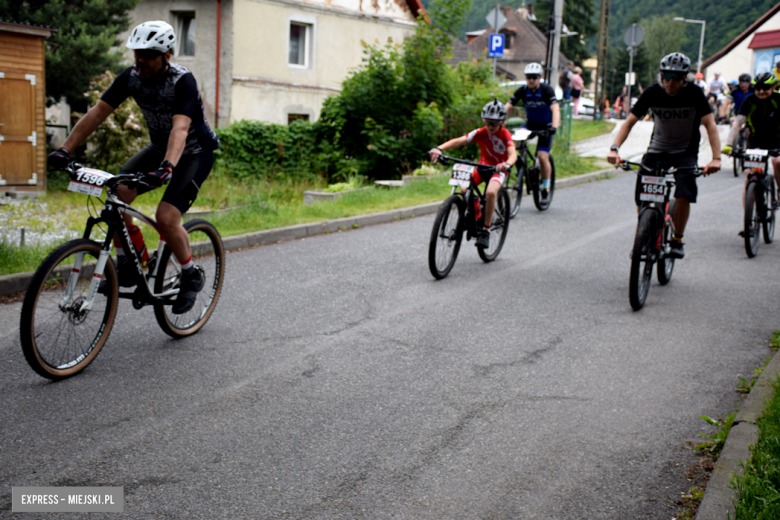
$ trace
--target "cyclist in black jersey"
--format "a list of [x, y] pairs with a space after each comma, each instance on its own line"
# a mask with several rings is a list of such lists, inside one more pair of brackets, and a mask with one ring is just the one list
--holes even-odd
[[[48, 156], [51, 169], [63, 169], [71, 160], [71, 151], [87, 138], [128, 97], [133, 97], [141, 108], [148, 127], [151, 143], [135, 155], [120, 169], [120, 173], [148, 172], [144, 181], [152, 187], [159, 187], [170, 181], [156, 214], [160, 232], [181, 265], [182, 270], [180, 291], [172, 309], [172, 313], [181, 314], [191, 309], [204, 283], [203, 276], [193, 264], [188, 234], [181, 225], [181, 217], [194, 203], [201, 185], [210, 172], [214, 160], [213, 151], [219, 147], [218, 138], [208, 125], [195, 79], [186, 68], [169, 62], [176, 42], [173, 28], [165, 22], [153, 21], [140, 24], [131, 33], [126, 46], [134, 51], [135, 64], [119, 74], [101, 98], [75, 126], [61, 148]], [[120, 287], [134, 286], [133, 267], [115, 237]], [[139, 195], [152, 188], [129, 189], [122, 185], [117, 193], [120, 199], [129, 204]], [[132, 223], [132, 217], [126, 216], [126, 223], [133, 238], [141, 231]]]
[[[733, 144], [743, 124], [748, 128], [747, 148], [767, 149], [768, 150], [780, 148], [780, 93], [774, 92], [779, 83], [773, 72], [764, 72], [756, 76], [752, 82], [754, 92], [745, 98], [731, 127], [723, 153], [730, 155], [733, 151]], [[780, 157], [771, 157], [776, 184], [780, 187]]]

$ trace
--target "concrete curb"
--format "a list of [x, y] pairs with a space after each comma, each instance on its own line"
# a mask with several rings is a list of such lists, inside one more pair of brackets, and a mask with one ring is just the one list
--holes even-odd
[[[223, 238], [224, 248], [229, 251], [314, 236], [316, 235], [389, 222], [396, 220], [436, 213], [442, 201], [382, 212], [298, 225], [243, 234]], [[26, 290], [35, 272], [26, 272], [0, 276], [0, 296], [8, 295]], [[611, 168], [590, 173], [563, 179], [556, 181], [556, 188], [563, 188], [610, 177], [623, 171]]]
[[750, 457], [749, 447], [759, 441], [759, 430], [755, 423], [762, 415], [767, 401], [773, 397], [774, 393], [770, 381], [780, 376], [780, 356], [775, 355], [758, 379], [737, 415], [715, 467], [694, 520], [724, 520], [729, 514], [732, 519], [735, 515], [735, 508], [732, 500], [737, 498], [734, 490], [729, 487], [732, 474], [742, 475], [745, 469], [740, 465]]

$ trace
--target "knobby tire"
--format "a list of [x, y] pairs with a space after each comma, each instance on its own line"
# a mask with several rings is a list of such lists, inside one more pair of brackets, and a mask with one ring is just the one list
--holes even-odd
[[464, 217], [465, 203], [458, 195], [451, 195], [440, 207], [435, 218], [430, 238], [428, 260], [430, 272], [437, 279], [442, 279], [446, 277], [454, 266], [462, 242], [463, 226], [461, 222]]
[[657, 212], [649, 210], [640, 214], [632, 254], [631, 268], [629, 288], [629, 297], [631, 306], [636, 312], [644, 306], [648, 293], [652, 274], [653, 262], [649, 259], [654, 252], [657, 226]]
[[481, 259], [485, 262], [490, 262], [496, 259], [502, 248], [508, 232], [509, 222], [511, 218], [509, 209], [510, 205], [509, 196], [506, 189], [501, 188], [497, 194], [496, 207], [491, 224], [490, 245], [488, 248], [478, 248], [478, 253]]
[[[96, 263], [101, 251], [101, 245], [89, 239], [76, 239], [63, 244], [50, 253], [36, 271], [29, 286], [23, 303], [20, 324], [20, 336], [23, 353], [30, 367], [41, 376], [53, 380], [60, 380], [74, 375], [85, 369], [97, 356], [107, 341], [115, 319], [118, 299], [118, 282], [114, 263], [110, 259], [106, 264], [103, 275], [106, 282], [106, 295], [96, 292], [91, 310], [81, 311], [81, 304], [85, 301]], [[77, 284], [67, 301], [63, 302], [76, 255], [83, 253], [83, 260]]]

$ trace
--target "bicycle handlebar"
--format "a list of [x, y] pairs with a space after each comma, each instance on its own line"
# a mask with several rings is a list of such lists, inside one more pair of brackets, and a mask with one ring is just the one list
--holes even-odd
[[451, 162], [475, 166], [479, 172], [486, 172], [496, 171], [496, 167], [491, 165], [485, 165], [462, 159], [460, 159], [440, 154], [437, 161], [443, 165], [447, 166]]
[[[704, 173], [704, 169], [698, 166], [682, 167], [673, 167], [663, 168], [658, 167], [653, 171], [661, 173], [665, 176], [677, 173], [686, 172], [693, 172], [693, 176], [699, 176]], [[636, 171], [638, 175], [641, 170], [632, 170], [631, 166], [636, 166], [640, 168], [645, 168], [641, 163], [637, 163], [625, 160], [620, 163], [616, 166], [626, 171]]]
[[[126, 185], [131, 189], [136, 189], [139, 185], [153, 189], [157, 187], [142, 180], [146, 175], [146, 172], [137, 172], [135, 173], [120, 173], [115, 175], [111, 178], [106, 180], [103, 185], [108, 188], [111, 188], [118, 184], [122, 184]], [[77, 171], [84, 166], [72, 160], [65, 169], [59, 170], [66, 172], [72, 180], [77, 180]], [[56, 168], [49, 168], [48, 171], [58, 171]], [[169, 179], [163, 184], [166, 184], [171, 180]]]

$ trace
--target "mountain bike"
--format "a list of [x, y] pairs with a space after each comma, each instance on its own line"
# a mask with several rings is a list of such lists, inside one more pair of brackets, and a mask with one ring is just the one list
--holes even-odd
[[[484, 217], [482, 210], [486, 203], [486, 198], [474, 181], [472, 173], [475, 167], [482, 177], [488, 178], [496, 171], [494, 166], [483, 165], [460, 159], [441, 155], [437, 161], [445, 165], [455, 162], [449, 184], [453, 186], [451, 194], [440, 207], [435, 218], [429, 244], [428, 262], [431, 273], [437, 279], [444, 279], [454, 266], [461, 245], [464, 230], [468, 241], [475, 237], [484, 224]], [[496, 259], [502, 248], [507, 235], [510, 217], [510, 204], [507, 190], [502, 186], [497, 195], [496, 205], [490, 230], [490, 242], [488, 248], [476, 248], [480, 257], [486, 263]], [[466, 188], [465, 194], [461, 192], [461, 186]]]
[[642, 308], [648, 295], [653, 267], [657, 262], [657, 277], [660, 284], [665, 285], [671, 281], [675, 260], [669, 254], [675, 229], [673, 219], [676, 207], [676, 201], [670, 197], [675, 184], [674, 173], [691, 171], [693, 175], [699, 175], [704, 171], [699, 167], [677, 168], [673, 167], [667, 168], [657, 167], [650, 176], [641, 164], [624, 160], [619, 166], [626, 171], [630, 171], [632, 166], [639, 166], [637, 173], [641, 177], [639, 199], [641, 203], [636, 234], [631, 256], [631, 267], [629, 285], [629, 298], [632, 309], [637, 311]]
[[515, 167], [509, 171], [504, 181], [504, 186], [508, 193], [510, 201], [510, 215], [513, 219], [518, 212], [521, 204], [523, 192], [523, 183], [525, 179], [527, 193], [533, 193], [534, 203], [538, 210], [543, 211], [549, 207], [552, 200], [555, 186], [555, 167], [552, 155], [550, 155], [551, 170], [551, 180], [549, 193], [546, 198], [541, 198], [540, 185], [541, 167], [537, 156], [527, 147], [527, 141], [535, 137], [548, 135], [548, 131], [533, 131], [522, 128], [515, 131], [512, 137], [516, 143], [516, 149], [518, 158]]
[[780, 149], [769, 150], [757, 149], [748, 149], [743, 152], [733, 151], [733, 155], [741, 160], [748, 178], [745, 194], [744, 217], [744, 229], [740, 234], [744, 237], [745, 249], [748, 257], [752, 258], [756, 256], [760, 242], [760, 236], [759, 228], [761, 228], [765, 244], [770, 244], [773, 240], [775, 228], [776, 192], [774, 175], [768, 173], [769, 165], [769, 156], [780, 156]]
[[[147, 273], [143, 272], [142, 258], [133, 246], [123, 216], [130, 215], [157, 230], [156, 221], [117, 199], [117, 189], [121, 183], [131, 188], [148, 185], [142, 181], [144, 173], [115, 175], [73, 163], [65, 170], [71, 179], [69, 190], [95, 197], [104, 205], [99, 216], [88, 217], [83, 237], [66, 242], [49, 254], [34, 274], [23, 303], [20, 324], [22, 351], [31, 368], [41, 376], [54, 380], [70, 377], [85, 369], [97, 356], [105, 344], [115, 320], [119, 298], [130, 299], [137, 310], [149, 305], [153, 306], [156, 319], [163, 331], [174, 338], [186, 337], [199, 331], [212, 315], [221, 292], [224, 278], [225, 254], [221, 238], [215, 227], [205, 220], [192, 220], [184, 224], [190, 240], [194, 263], [206, 280], [194, 307], [184, 314], [174, 316], [170, 309], [179, 291], [181, 267], [162, 237], [148, 261]], [[121, 291], [118, 285], [117, 269], [110, 255], [115, 233], [135, 268], [136, 290]], [[96, 226], [106, 231], [102, 244], [89, 238]], [[105, 200], [99, 200], [105, 187], [108, 191]]]

